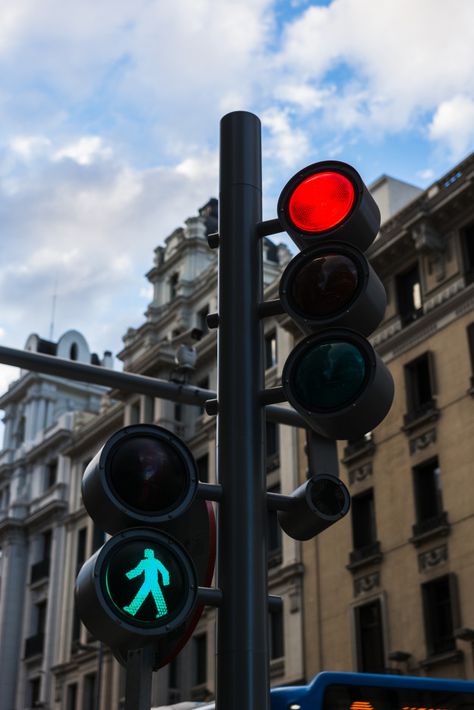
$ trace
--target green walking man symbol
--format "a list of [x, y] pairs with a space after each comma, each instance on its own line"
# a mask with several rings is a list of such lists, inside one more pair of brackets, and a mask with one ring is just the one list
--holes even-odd
[[168, 569], [163, 565], [159, 559], [155, 558], [153, 549], [147, 548], [144, 551], [144, 557], [135, 568], [125, 573], [128, 579], [132, 579], [144, 573], [144, 580], [136, 595], [129, 605], [124, 606], [123, 610], [133, 616], [137, 613], [148, 595], [152, 594], [157, 610], [156, 618], [163, 616], [168, 612], [167, 605], [162, 592], [158, 579], [158, 575], [161, 575], [163, 586], [168, 586], [170, 581]]

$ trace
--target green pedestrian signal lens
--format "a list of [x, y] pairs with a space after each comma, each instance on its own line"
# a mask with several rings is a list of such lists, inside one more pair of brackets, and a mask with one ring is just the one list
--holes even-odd
[[292, 306], [305, 318], [319, 318], [335, 315], [349, 305], [356, 293], [359, 283], [359, 279], [357, 267], [353, 260], [342, 254], [329, 253], [307, 261], [297, 273], [293, 273], [289, 298]]
[[312, 344], [303, 350], [292, 368], [292, 389], [295, 397], [308, 412], [316, 412], [340, 408], [348, 405], [357, 398], [365, 383], [367, 370], [364, 355], [358, 347], [348, 342], [336, 340]]
[[166, 442], [144, 436], [135, 436], [118, 443], [112, 453], [108, 471], [109, 481], [117, 496], [128, 506], [147, 513], [163, 512], [174, 507], [181, 502], [188, 489], [189, 477], [187, 466], [175, 448]]
[[105, 568], [105, 582], [106, 594], [114, 609], [129, 621], [144, 625], [160, 624], [162, 620], [166, 621], [180, 612], [187, 598], [187, 587], [190, 581], [178, 557], [169, 546], [155, 544], [150, 544], [150, 540], [125, 541], [113, 550]]

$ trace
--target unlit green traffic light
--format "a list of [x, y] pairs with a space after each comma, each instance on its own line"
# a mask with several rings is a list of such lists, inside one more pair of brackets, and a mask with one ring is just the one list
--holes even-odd
[[340, 408], [350, 404], [362, 390], [366, 377], [366, 364], [364, 356], [358, 347], [348, 342], [336, 340], [316, 343], [306, 348], [301, 354], [293, 369], [293, 392], [295, 397], [305, 409], [311, 412]]

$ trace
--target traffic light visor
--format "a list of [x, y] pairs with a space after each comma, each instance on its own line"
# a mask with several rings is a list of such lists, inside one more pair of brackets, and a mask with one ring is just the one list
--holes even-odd
[[190, 451], [178, 437], [164, 428], [147, 424], [139, 424], [125, 427], [112, 435], [88, 465], [82, 479], [82, 496], [87, 511], [99, 527], [109, 533], [114, 533], [126, 527], [141, 525], [152, 525], [170, 521], [182, 515], [191, 505], [196, 495], [198, 484], [198, 475], [196, 463]]
[[380, 227], [380, 211], [358, 172], [351, 165], [338, 161], [321, 161], [307, 166], [294, 175], [283, 188], [279, 197], [277, 209], [279, 223], [299, 247], [303, 249], [324, 242], [326, 238], [333, 238], [350, 244], [364, 252], [373, 241]]
[[291, 221], [299, 229], [305, 232], [315, 233], [322, 232], [337, 226], [348, 216], [354, 204], [355, 198], [355, 190], [351, 181], [343, 174], [333, 171], [315, 172], [296, 185], [288, 201], [288, 210]]

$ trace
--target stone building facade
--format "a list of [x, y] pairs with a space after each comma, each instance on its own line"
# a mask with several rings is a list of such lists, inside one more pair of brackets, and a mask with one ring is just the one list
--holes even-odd
[[[70, 471], [69, 460], [63, 453], [75, 429], [99, 414], [104, 387], [69, 381], [53, 376], [21, 371], [20, 376], [0, 398], [0, 408], [4, 410], [4, 442], [0, 457], [0, 706], [3, 710], [50, 705], [45, 701], [52, 695], [52, 677], [51, 672], [62, 633], [59, 615], [67, 533], [65, 518], [68, 508]], [[87, 342], [79, 332], [71, 330], [63, 334], [57, 343], [42, 339], [33, 333], [27, 340], [25, 349], [82, 362], [111, 367], [112, 359], [108, 352], [102, 360], [90, 352]]]
[[309, 677], [321, 670], [372, 671], [473, 679], [474, 603], [473, 586], [474, 562], [474, 277], [474, 158], [473, 154], [384, 222], [368, 256], [387, 289], [388, 303], [384, 320], [370, 339], [390, 369], [395, 381], [395, 399], [388, 417], [363, 439], [340, 446], [341, 475], [351, 491], [352, 509], [346, 518], [304, 547], [305, 583], [305, 648], [306, 672]]

